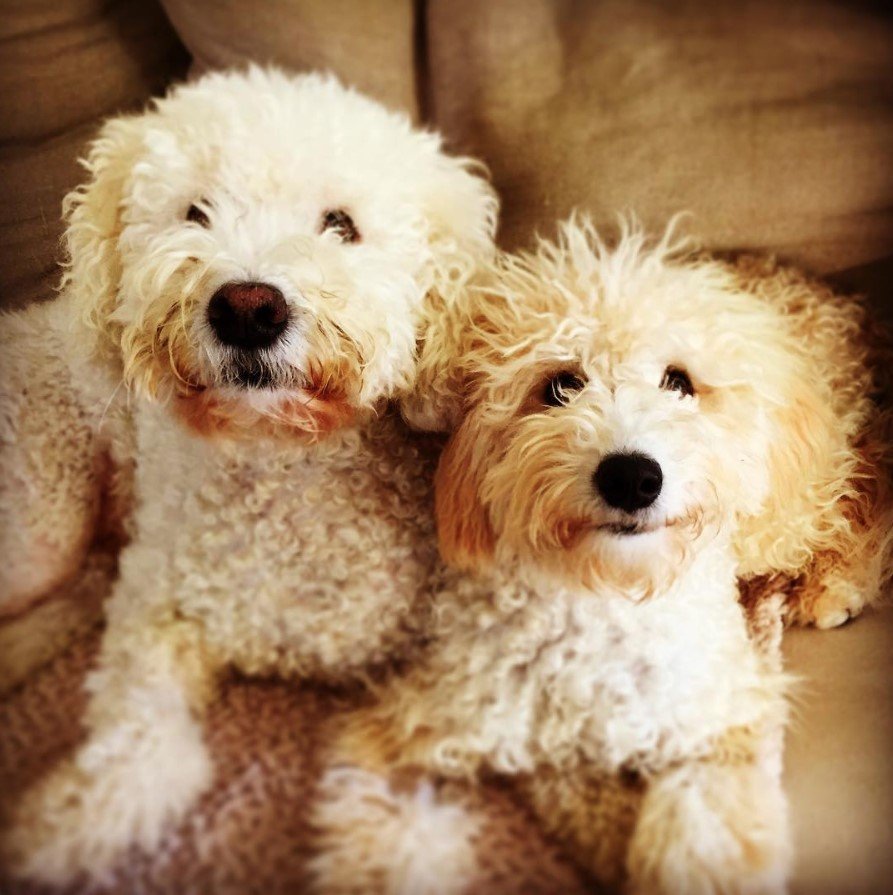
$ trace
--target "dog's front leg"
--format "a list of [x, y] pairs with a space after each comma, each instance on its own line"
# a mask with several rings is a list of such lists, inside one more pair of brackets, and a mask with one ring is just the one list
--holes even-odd
[[458, 895], [468, 890], [478, 871], [475, 842], [480, 826], [469, 800], [470, 789], [459, 784], [440, 784], [434, 774], [424, 769], [424, 759], [406, 762], [413, 744], [397, 742], [392, 736], [396, 727], [377, 715], [374, 710], [357, 712], [333, 733], [326, 763], [314, 797], [312, 820], [315, 857], [311, 865], [311, 891], [319, 895]]
[[627, 856], [630, 890], [637, 895], [673, 895], [683, 892], [687, 895], [776, 895], [785, 891], [790, 853], [786, 802], [777, 773], [754, 760], [729, 763], [708, 759], [691, 761], [659, 775], [649, 782]]
[[64, 297], [3, 318], [0, 334], [0, 556], [0, 620], [22, 611], [76, 574], [89, 547], [98, 517], [103, 480], [107, 467], [99, 447], [97, 429], [106, 402], [114, 391], [99, 372], [89, 384], [79, 381], [73, 370], [73, 352], [65, 334], [69, 297]]
[[211, 780], [212, 770], [199, 722], [213, 688], [213, 667], [204, 654], [199, 630], [176, 617], [174, 610], [137, 611], [118, 595], [110, 600], [108, 624], [97, 667], [86, 682], [90, 697], [85, 720], [88, 737], [76, 753], [26, 794], [13, 819], [5, 850], [16, 874], [58, 884], [81, 878], [102, 878], [125, 848], [134, 844], [148, 851], [157, 846], [165, 829], [182, 818]]
[[321, 895], [458, 895], [468, 890], [478, 872], [475, 845], [479, 825], [470, 808], [466, 791], [454, 792], [455, 787], [443, 788], [434, 778], [420, 773], [394, 773], [378, 772], [355, 766], [339, 765], [325, 772], [316, 795], [314, 819], [316, 857], [311, 865], [312, 891]]

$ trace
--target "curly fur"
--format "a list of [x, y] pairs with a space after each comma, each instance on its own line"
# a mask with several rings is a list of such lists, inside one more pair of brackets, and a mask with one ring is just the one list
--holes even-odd
[[[77, 570], [91, 541], [103, 489], [117, 493], [130, 543], [120, 555], [120, 576], [106, 608], [107, 624], [99, 665], [90, 677], [86, 743], [25, 799], [5, 849], [20, 873], [55, 882], [102, 874], [125, 846], [154, 847], [164, 827], [186, 811], [211, 778], [200, 721], [220, 669], [231, 664], [250, 674], [280, 674], [336, 681], [364, 677], [371, 667], [407, 652], [426, 612], [423, 596], [436, 556], [427, 454], [384, 406], [411, 386], [429, 301], [450, 302], [474, 268], [492, 252], [496, 205], [492, 190], [470, 160], [446, 156], [437, 135], [413, 130], [406, 116], [392, 113], [327, 77], [253, 68], [241, 73], [216, 73], [176, 89], [144, 114], [110, 121], [92, 146], [86, 165], [91, 178], [66, 200], [68, 263], [59, 300], [4, 321], [13, 356], [3, 358], [1, 512], [12, 511], [16, 524], [4, 528], [1, 551], [17, 553], [0, 606], [19, 609]], [[289, 308], [284, 338], [256, 356], [269, 386], [248, 388], [234, 375], [235, 351], [217, 340], [207, 319], [207, 304], [221, 284], [255, 280], [279, 288]], [[353, 216], [362, 238], [351, 244], [320, 226], [328, 210], [344, 208]], [[208, 226], [187, 217], [192, 204], [204, 211]], [[136, 465], [131, 489], [125, 472]]]
[[[738, 589], [739, 575], [815, 575], [827, 551], [857, 545], [872, 555], [848, 556], [835, 573], [858, 582], [848, 564], [873, 568], [860, 602], [871, 601], [889, 569], [872, 552], [885, 547], [890, 511], [865, 434], [884, 417], [871, 403], [860, 307], [776, 266], [747, 261], [733, 265], [688, 252], [671, 231], [655, 245], [629, 224], [611, 249], [586, 222], [570, 221], [556, 243], [542, 243], [535, 254], [504, 257], [478, 287], [467, 292], [426, 344], [417, 392], [408, 407], [416, 422], [457, 426], [441, 459], [435, 484], [441, 550], [458, 572], [446, 574], [438, 589], [431, 646], [417, 665], [382, 689], [378, 704], [354, 716], [337, 735], [331, 761], [384, 776], [411, 767], [462, 780], [493, 772], [514, 778], [545, 825], [597, 879], [639, 892], [778, 892], [784, 889], [789, 857], [786, 805], [771, 748], [786, 715], [784, 676], [749, 637]], [[665, 481], [657, 501], [634, 514], [609, 506], [593, 486], [593, 474], [603, 457], [618, 450], [639, 450], [659, 460]], [[602, 820], [602, 797], [629, 775], [638, 800], [622, 858], [593, 835]], [[317, 815], [323, 844], [394, 832], [375, 811], [363, 826], [324, 803]], [[544, 401], [548, 380], [560, 370], [578, 375], [581, 384], [557, 407]], [[660, 387], [667, 367], [685, 368], [694, 384], [693, 396]], [[330, 888], [325, 855], [317, 863], [319, 892]], [[847, 507], [862, 500], [859, 518]]]

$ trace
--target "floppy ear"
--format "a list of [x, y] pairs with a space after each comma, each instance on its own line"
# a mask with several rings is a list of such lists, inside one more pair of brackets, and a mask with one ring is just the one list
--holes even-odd
[[746, 575], [767, 572], [795, 572], [804, 567], [815, 551], [824, 547], [833, 534], [840, 513], [839, 500], [850, 479], [848, 437], [844, 425], [835, 412], [830, 391], [821, 368], [824, 362], [834, 362], [834, 354], [844, 349], [844, 343], [835, 338], [834, 344], [824, 345], [809, 318], [797, 319], [803, 308], [831, 297], [818, 294], [809, 282], [782, 269], [773, 269], [766, 263], [737, 269], [741, 287], [778, 306], [790, 318], [790, 326], [776, 329], [777, 344], [763, 346], [764, 381], [759, 388], [772, 397], [763, 399], [767, 416], [765, 457], [768, 486], [765, 498], [758, 510], [742, 518], [736, 546], [741, 560], [740, 573]]
[[482, 478], [486, 459], [482, 447], [485, 442], [480, 436], [479, 427], [472, 412], [464, 421], [449, 441], [440, 459], [435, 478], [435, 507], [440, 549], [444, 561], [457, 568], [471, 570], [484, 568], [489, 562], [494, 552], [494, 536], [488, 513], [481, 499]]
[[[89, 180], [68, 194], [63, 202], [63, 212], [67, 227], [64, 238], [67, 256], [62, 285], [72, 296], [74, 311], [89, 326], [100, 333], [110, 335], [111, 317], [116, 305], [121, 272], [117, 243], [122, 229], [121, 207], [126, 185], [141, 145], [143, 122], [141, 116], [112, 119], [104, 125], [99, 135], [91, 145], [86, 159], [83, 163], [89, 174]], [[111, 348], [107, 338], [103, 347]]]
[[[835, 419], [828, 405], [810, 384], [802, 383], [791, 397], [790, 403], [776, 410], [771, 421], [772, 442], [768, 452], [768, 492], [759, 512], [743, 520], [738, 545], [742, 574], [776, 571], [796, 572], [808, 562], [814, 551], [823, 547], [826, 534], [824, 530], [836, 499], [834, 477], [835, 453], [839, 439], [835, 436]], [[845, 481], [837, 481], [836, 490], [845, 485]]]
[[499, 203], [481, 165], [469, 159], [450, 157], [438, 152], [433, 170], [422, 185], [424, 211], [428, 227], [429, 260], [424, 286], [426, 295], [419, 312], [416, 377], [413, 392], [402, 400], [402, 409], [409, 425], [429, 431], [448, 431], [455, 427], [462, 410], [461, 377], [455, 362], [462, 353], [463, 327], [467, 321], [467, 310], [464, 305], [476, 273], [492, 263], [496, 252], [494, 240]]
[[510, 300], [495, 287], [500, 277], [498, 255], [493, 262], [482, 262], [475, 275], [452, 294], [445, 295], [433, 290], [429, 292], [422, 307], [413, 388], [401, 398], [401, 411], [409, 426], [426, 431], [452, 432], [457, 428], [472, 404], [482, 376], [499, 351], [497, 341], [517, 312]]
[[402, 415], [411, 427], [424, 431], [445, 432], [452, 431], [459, 425], [464, 411], [466, 385], [463, 364], [468, 333], [464, 301], [459, 297], [449, 299], [433, 289], [428, 292], [421, 309], [416, 350], [416, 366], [412, 389], [401, 398], [400, 405]]
[[893, 572], [893, 447], [893, 413], [884, 394], [883, 374], [891, 368], [888, 341], [874, 321], [866, 318], [860, 301], [833, 295], [827, 287], [798, 272], [763, 262], [762, 272], [751, 263], [751, 271], [763, 274], [759, 288], [749, 287], [767, 301], [779, 303], [791, 327], [783, 349], [788, 356], [800, 359], [800, 366], [778, 389], [786, 398], [771, 411], [772, 435], [769, 452], [770, 492], [760, 513], [744, 521], [738, 543], [744, 577], [780, 571], [797, 576], [788, 600], [789, 619], [803, 623], [836, 624], [882, 593]]
[[499, 204], [483, 164], [468, 158], [452, 157], [441, 153], [437, 158], [434, 170], [422, 186], [424, 194], [423, 203], [428, 225], [428, 236], [433, 262], [433, 286], [440, 291], [448, 291], [455, 284], [459, 285], [471, 275], [480, 263], [491, 261], [495, 252], [495, 236]]

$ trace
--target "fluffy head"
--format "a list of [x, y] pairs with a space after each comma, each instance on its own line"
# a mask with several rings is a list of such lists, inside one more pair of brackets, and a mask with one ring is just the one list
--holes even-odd
[[[468, 160], [445, 156], [438, 136], [413, 130], [406, 116], [390, 112], [326, 76], [294, 76], [254, 67], [242, 73], [216, 73], [175, 89], [145, 114], [108, 121], [85, 162], [91, 179], [66, 199], [68, 266], [65, 282], [85, 317], [101, 334], [100, 348], [121, 364], [127, 385], [168, 401], [201, 431], [256, 426], [314, 435], [335, 427], [411, 384], [417, 336], [426, 293], [449, 294], [492, 249], [496, 207], [493, 191]], [[212, 298], [227, 284], [260, 284], [285, 300], [275, 311], [284, 330], [267, 344], [245, 347], [221, 339], [208, 312]]]
[[[624, 226], [617, 245], [610, 249], [588, 223], [569, 222], [555, 245], [544, 241], [534, 254], [502, 258], [479, 287], [469, 291], [425, 349], [416, 417], [458, 426], [443, 456], [437, 479], [438, 523], [446, 560], [467, 567], [509, 562], [531, 563], [585, 587], [614, 586], [628, 594], [646, 595], [676, 576], [705, 533], [725, 532], [734, 539], [742, 574], [801, 568], [815, 551], [833, 544], [849, 526], [843, 508], [860, 463], [852, 445], [869, 414], [868, 378], [857, 341], [861, 309], [784, 270], [764, 265], [730, 265], [693, 253], [670, 232], [655, 245], [633, 226]], [[643, 456], [647, 481], [618, 477], [616, 457]], [[640, 484], [646, 495], [629, 498]]]

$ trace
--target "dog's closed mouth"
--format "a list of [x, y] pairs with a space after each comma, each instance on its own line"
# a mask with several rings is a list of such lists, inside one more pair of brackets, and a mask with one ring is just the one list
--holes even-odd
[[636, 535], [650, 532], [655, 529], [641, 526], [635, 524], [619, 523], [606, 523], [597, 527], [597, 530], [617, 535], [624, 536]]
[[263, 367], [255, 368], [239, 369], [236, 373], [235, 377], [237, 385], [247, 388], [260, 389], [273, 387], [275, 383], [273, 377], [269, 371]]
[[239, 362], [232, 365], [227, 376], [230, 384], [240, 388], [253, 389], [264, 389], [276, 387], [277, 383], [273, 373], [267, 365], [259, 362]]

